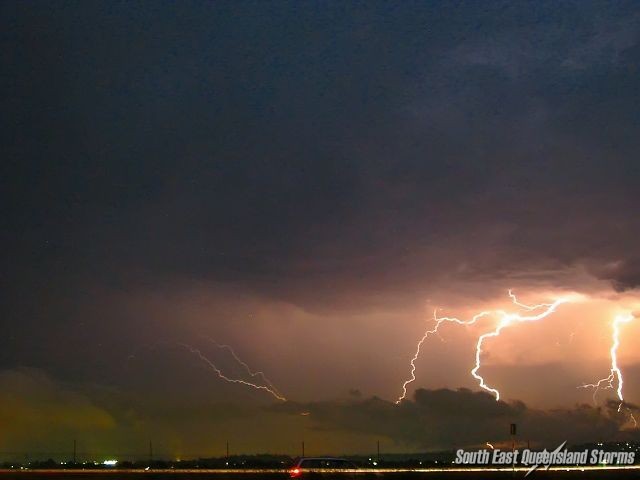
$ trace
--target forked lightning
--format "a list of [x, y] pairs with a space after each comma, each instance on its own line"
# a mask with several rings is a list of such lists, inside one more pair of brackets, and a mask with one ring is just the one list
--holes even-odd
[[531, 305], [521, 303], [510, 288], [508, 295], [516, 307], [529, 313], [523, 315], [517, 312], [509, 313], [503, 310], [488, 310], [480, 312], [468, 320], [463, 320], [453, 317], [438, 317], [434, 311], [435, 324], [433, 328], [426, 331], [418, 343], [415, 353], [410, 362], [410, 377], [402, 384], [402, 393], [394, 403], [398, 404], [406, 398], [408, 385], [415, 381], [416, 361], [420, 355], [421, 347], [429, 336], [437, 333], [442, 323], [455, 323], [461, 325], [472, 325], [484, 317], [495, 317], [499, 320], [495, 329], [480, 336], [476, 344], [475, 364], [470, 374], [479, 382], [480, 387], [494, 395], [496, 400], [500, 400], [500, 392], [487, 384], [482, 376], [478, 373], [481, 367], [481, 358], [483, 345], [486, 339], [499, 336], [503, 329], [514, 324], [541, 320], [554, 312], [562, 304], [571, 301], [570, 297], [557, 298], [554, 302]]

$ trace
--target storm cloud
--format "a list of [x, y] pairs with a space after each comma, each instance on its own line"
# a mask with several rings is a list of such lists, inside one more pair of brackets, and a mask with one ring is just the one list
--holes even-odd
[[190, 457], [222, 455], [226, 441], [231, 440], [235, 453], [263, 452], [295, 455], [300, 435], [304, 435], [310, 452], [326, 453], [339, 446], [341, 453], [369, 453], [376, 440], [382, 440], [387, 452], [433, 451], [464, 447], [484, 446], [486, 442], [499, 445], [510, 442], [509, 425], [516, 422], [520, 440], [536, 447], [553, 447], [566, 440], [572, 445], [591, 441], [638, 440], [637, 430], [626, 430], [627, 418], [615, 402], [599, 408], [586, 405], [550, 410], [532, 409], [520, 401], [498, 402], [489, 394], [462, 389], [419, 389], [400, 405], [375, 397], [304, 403], [289, 401], [268, 406], [245, 400], [230, 402], [200, 391], [198, 400], [188, 394], [183, 398], [125, 390], [105, 388], [95, 384], [64, 383], [36, 370], [1, 371], [0, 381], [4, 431], [3, 450], [67, 459], [73, 439], [78, 440], [82, 456], [120, 454], [124, 458], [142, 457], [149, 438], [153, 439], [158, 454]]
[[[94, 383], [129, 397], [143, 385], [181, 408], [202, 412], [202, 399], [227, 397], [264, 409], [265, 399], [221, 383], [192, 356], [171, 346], [181, 342], [203, 346], [203, 335], [232, 345], [249, 365], [266, 373], [292, 401], [279, 408], [308, 408], [320, 428], [340, 428], [423, 447], [482, 441], [482, 431], [501, 439], [501, 425], [514, 416], [543, 441], [554, 441], [562, 423], [578, 437], [613, 437], [619, 423], [609, 409], [571, 406], [592, 400], [589, 392], [575, 388], [609, 374], [610, 318], [620, 310], [638, 309], [640, 210], [640, 88], [640, 10], [636, 2], [369, 2], [365, 4], [278, 2], [200, 2], [123, 4], [85, 1], [37, 5], [5, 1], [0, 7], [1, 112], [0, 237], [3, 265], [0, 274], [0, 367], [9, 371], [36, 370], [74, 385]], [[564, 308], [546, 322], [508, 331], [483, 352], [483, 372], [511, 398], [521, 398], [528, 404], [487, 402], [486, 395], [456, 388], [479, 388], [469, 374], [478, 330], [448, 328], [426, 346], [417, 366], [416, 398], [395, 409], [389, 404], [404, 380], [415, 346], [436, 308], [462, 317], [500, 304], [509, 287], [536, 304], [560, 292], [582, 292], [594, 303]], [[637, 399], [639, 358], [626, 343], [638, 333], [636, 324], [627, 326], [620, 353], [630, 400]], [[106, 427], [129, 410], [120, 402], [101, 416], [89, 403], [80, 409]], [[457, 416], [437, 406], [444, 398], [474, 412]], [[379, 432], [366, 430], [366, 420], [376, 414], [383, 420]], [[361, 392], [344, 404], [336, 400], [350, 390]], [[445, 430], [445, 423], [456, 423], [458, 440]], [[173, 380], [189, 400], [171, 394]], [[8, 392], [23, 388], [6, 378]], [[606, 406], [606, 394], [595, 401]]]
[[303, 405], [287, 404], [274, 408], [292, 412], [304, 410], [309, 412], [315, 428], [324, 429], [351, 430], [386, 437], [412, 448], [432, 449], [449, 449], [455, 447], [485, 446], [486, 442], [494, 444], [510, 443], [510, 423], [517, 423], [520, 439], [538, 447], [552, 447], [566, 440], [571, 444], [579, 444], [594, 438], [613, 440], [637, 438], [637, 431], [623, 431], [622, 427], [628, 420], [626, 416], [617, 412], [618, 404], [612, 404], [599, 409], [588, 405], [579, 405], [572, 408], [547, 410], [531, 409], [522, 402], [498, 402], [486, 392], [473, 392], [467, 389], [451, 390], [445, 389], [433, 390], [417, 389], [413, 398], [399, 405], [377, 398], [372, 398], [357, 402], [307, 404]]

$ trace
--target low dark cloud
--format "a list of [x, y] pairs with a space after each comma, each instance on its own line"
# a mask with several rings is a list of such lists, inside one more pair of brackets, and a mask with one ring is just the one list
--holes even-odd
[[640, 286], [640, 259], [630, 256], [629, 258], [609, 263], [598, 267], [595, 274], [600, 278], [610, 281], [616, 291], [621, 292], [634, 289]]
[[35, 369], [0, 371], [0, 397], [4, 434], [1, 447], [19, 456], [25, 454], [47, 455], [63, 458], [75, 438], [83, 455], [122, 454], [121, 458], [143, 456], [148, 439], [153, 439], [157, 454], [172, 456], [206, 456], [223, 455], [226, 441], [231, 441], [235, 452], [262, 452], [296, 454], [299, 439], [306, 438], [309, 450], [319, 453], [368, 453], [375, 440], [383, 439], [387, 451], [414, 451], [446, 449], [509, 441], [509, 424], [517, 422], [520, 441], [529, 440], [533, 446], [554, 446], [567, 439], [570, 443], [638, 439], [637, 431], [624, 430], [628, 420], [627, 407], [637, 412], [638, 408], [628, 403], [620, 414], [616, 401], [599, 408], [581, 405], [572, 408], [548, 410], [533, 409], [518, 401], [497, 403], [490, 394], [462, 389], [417, 390], [414, 396], [398, 405], [376, 397], [352, 398], [347, 400], [301, 403], [293, 401], [275, 402], [267, 406], [245, 401], [226, 401], [201, 390], [196, 400], [189, 392], [184, 399], [160, 394], [151, 387], [138, 390], [106, 388], [97, 383], [64, 383]]
[[[444, 389], [435, 390], [417, 389], [413, 399], [404, 401], [399, 405], [377, 398], [348, 402], [324, 402], [299, 405], [291, 402], [273, 408], [277, 411], [295, 412], [303, 410], [309, 412], [315, 428], [343, 430], [384, 436], [412, 448], [440, 449], [510, 441], [510, 423], [518, 424], [520, 440], [529, 440], [533, 446], [552, 446], [566, 441], [576, 444], [596, 438], [609, 441], [629, 437], [629, 431], [623, 431], [623, 426], [629, 423], [628, 412], [618, 413], [618, 403], [612, 402], [600, 408], [580, 404], [573, 408], [548, 410], [532, 409], [518, 401], [509, 402], [499, 401], [486, 392], [475, 392], [465, 389], [452, 390]], [[637, 437], [637, 432], [630, 434]]]

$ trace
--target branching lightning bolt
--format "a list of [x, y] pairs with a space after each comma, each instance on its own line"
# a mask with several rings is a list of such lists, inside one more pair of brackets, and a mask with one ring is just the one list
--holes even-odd
[[499, 400], [500, 394], [498, 390], [488, 386], [483, 378], [478, 374], [481, 364], [482, 345], [487, 338], [499, 336], [502, 330], [506, 327], [513, 324], [528, 321], [536, 321], [546, 317], [555, 311], [560, 304], [568, 302], [569, 298], [561, 298], [551, 303], [546, 303], [531, 305], [520, 303], [510, 288], [508, 294], [514, 304], [520, 309], [530, 312], [544, 309], [540, 314], [521, 315], [517, 313], [510, 313], [500, 310], [489, 310], [480, 312], [468, 320], [463, 320], [453, 317], [438, 317], [434, 311], [435, 324], [433, 328], [426, 331], [418, 343], [413, 357], [410, 362], [410, 377], [402, 384], [402, 393], [394, 403], [398, 404], [407, 397], [407, 386], [415, 381], [416, 362], [420, 354], [422, 346], [429, 336], [437, 333], [441, 325], [446, 322], [454, 323], [462, 325], [472, 325], [482, 318], [489, 316], [498, 316], [499, 322], [496, 328], [492, 331], [479, 336], [476, 346], [475, 365], [471, 372], [472, 376], [478, 381], [480, 387], [490, 392]]
[[196, 356], [212, 370], [214, 371], [219, 378], [230, 383], [235, 383], [244, 385], [258, 390], [262, 390], [267, 392], [277, 399], [283, 401], [287, 400], [266, 376], [262, 371], [252, 371], [248, 364], [241, 359], [230, 345], [221, 344], [207, 337], [206, 338], [218, 348], [228, 351], [236, 362], [241, 365], [248, 375], [253, 379], [259, 378], [263, 384], [256, 382], [233, 378], [223, 373], [221, 369], [199, 349], [188, 344], [179, 342], [158, 342], [155, 344], [147, 344], [140, 347], [127, 357], [127, 364], [137, 356], [137, 351], [141, 348], [152, 350], [159, 347], [173, 347], [178, 346], [185, 349]]
[[[550, 304], [543, 304], [532, 306], [526, 306], [528, 311], [532, 311], [536, 309], [545, 308], [541, 313], [534, 315], [521, 315], [517, 313], [509, 313], [502, 311], [497, 311], [502, 316], [496, 328], [492, 331], [484, 334], [480, 336], [476, 345], [475, 366], [471, 372], [472, 376], [478, 380], [480, 387], [491, 393], [496, 397], [497, 402], [500, 398], [500, 392], [496, 389], [487, 385], [483, 377], [478, 374], [481, 364], [482, 345], [487, 338], [495, 337], [499, 336], [503, 329], [516, 323], [535, 321], [541, 320], [555, 311], [559, 305], [569, 301], [565, 298], [561, 298]], [[515, 304], [522, 307], [524, 305], [517, 302], [513, 296]]]
[[[180, 346], [186, 349], [191, 353], [195, 355], [207, 365], [210, 369], [214, 371], [219, 378], [230, 383], [235, 383], [244, 385], [258, 390], [262, 390], [268, 392], [275, 398], [282, 401], [286, 401], [286, 398], [275, 389], [268, 385], [262, 385], [241, 379], [231, 378], [227, 376], [207, 357], [198, 349], [190, 345], [183, 343], [179, 343]], [[250, 373], [249, 367], [245, 363], [238, 359], [240, 363], [244, 364]], [[237, 357], [234, 351], [234, 357]], [[255, 374], [261, 373], [260, 371]]]
[[[623, 391], [624, 382], [621, 370], [618, 364], [617, 352], [620, 345], [620, 333], [621, 325], [631, 322], [634, 317], [631, 313], [617, 315], [612, 323], [612, 344], [610, 350], [610, 358], [611, 362], [610, 373], [608, 377], [599, 380], [595, 383], [582, 385], [577, 388], [594, 388], [593, 398], [595, 402], [598, 391], [604, 389], [614, 389], [614, 381], [616, 384], [615, 390], [619, 403], [618, 411], [620, 412], [624, 402]], [[632, 414], [632, 418], [635, 424], [635, 419]]]
[[508, 291], [508, 296], [512, 299], [513, 304], [525, 310], [529, 311], [533, 311], [542, 308], [547, 307], [551, 307], [553, 304], [546, 303], [531, 305], [529, 305], [519, 302], [516, 296], [510, 288]]
[[401, 401], [406, 398], [408, 385], [416, 380], [415, 371], [416, 371], [416, 367], [415, 363], [420, 354], [422, 346], [429, 336], [437, 333], [441, 324], [445, 322], [450, 322], [462, 325], [469, 325], [473, 324], [479, 319], [489, 315], [493, 312], [489, 311], [483, 311], [468, 320], [462, 320], [452, 317], [437, 317], [437, 310], [434, 310], [433, 317], [435, 321], [435, 325], [431, 330], [427, 330], [418, 343], [413, 357], [410, 362], [410, 378], [405, 381], [402, 386], [403, 392], [395, 402], [396, 404], [400, 404]]
[[228, 351], [237, 363], [241, 365], [247, 373], [249, 375], [253, 378], [260, 378], [267, 386], [281, 397], [280, 399], [285, 399], [271, 381], [262, 371], [252, 371], [248, 364], [241, 359], [236, 353], [232, 346], [225, 344], [221, 344], [210, 338], [206, 337], [208, 341], [215, 345], [218, 348], [223, 349]]

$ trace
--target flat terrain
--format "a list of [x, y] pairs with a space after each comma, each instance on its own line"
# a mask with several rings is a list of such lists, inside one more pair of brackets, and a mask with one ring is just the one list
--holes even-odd
[[[283, 471], [248, 472], [209, 470], [166, 470], [150, 471], [113, 469], [89, 471], [75, 470], [0, 470], [0, 480], [12, 480], [16, 479], [29, 480], [54, 479], [93, 480], [97, 479], [112, 480], [188, 480], [205, 479], [228, 480], [288, 480], [288, 475]], [[431, 470], [401, 471], [376, 471], [358, 472], [354, 474], [326, 475], [311, 477], [307, 480], [336, 480], [340, 479], [353, 480], [394, 480], [409, 479], [413, 480], [426, 479], [450, 480], [463, 479], [498, 479], [524, 478], [526, 471], [521, 469], [514, 472], [510, 470], [496, 471], [479, 470], [447, 471], [435, 469]], [[599, 468], [588, 469], [536, 471], [527, 477], [534, 480], [573, 479], [599, 480], [606, 479], [640, 479], [640, 467], [619, 469]]]

